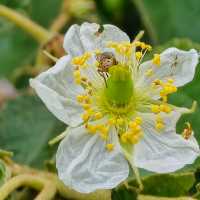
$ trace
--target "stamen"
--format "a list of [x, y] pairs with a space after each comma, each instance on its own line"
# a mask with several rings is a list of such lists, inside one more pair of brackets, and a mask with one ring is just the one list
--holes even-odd
[[143, 133], [141, 129], [142, 118], [140, 117], [136, 117], [133, 121], [129, 122], [128, 129], [127, 131], [122, 134], [120, 138], [123, 143], [129, 143], [134, 144], [138, 143], [141, 138], [143, 135]]
[[110, 143], [108, 143], [107, 145], [106, 143], [106, 148], [109, 152], [113, 151], [114, 148], [114, 144]]
[[137, 61], [141, 61], [140, 60], [142, 56], [142, 52], [139, 51], [135, 53], [135, 54]]
[[160, 61], [161, 63], [160, 56], [159, 54], [154, 54], [154, 57], [152, 61], [154, 65], [155, 63], [156, 66], [160, 66]]
[[87, 62], [91, 56], [91, 53], [87, 52], [83, 54], [83, 55], [75, 57], [72, 59], [72, 64], [76, 66], [79, 66], [84, 68], [87, 67], [86, 61]]
[[164, 129], [165, 125], [163, 119], [159, 116], [161, 115], [157, 115], [156, 118], [155, 127], [159, 132]]

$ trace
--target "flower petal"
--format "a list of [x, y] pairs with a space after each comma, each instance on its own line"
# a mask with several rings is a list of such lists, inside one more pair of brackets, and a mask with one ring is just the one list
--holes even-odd
[[117, 27], [113, 25], [104, 25], [101, 27], [100, 25], [93, 23], [92, 24], [88, 23], [83, 23], [80, 29], [80, 33], [82, 42], [85, 49], [89, 51], [97, 49], [99, 49], [103, 51], [107, 49], [107, 44], [109, 41], [118, 42], [126, 41], [130, 41], [128, 35], [122, 31]]
[[90, 51], [98, 49], [102, 50], [105, 49], [108, 41], [129, 41], [129, 38], [127, 34], [122, 31], [117, 27], [112, 25], [103, 25], [103, 29], [101, 33], [100, 30], [101, 26], [95, 23], [84, 23], [80, 26], [76, 25], [72, 25], [67, 32], [64, 39], [64, 48], [70, 55], [74, 56], [78, 56], [82, 54], [87, 51]]
[[81, 116], [82, 110], [81, 106], [76, 102], [76, 96], [83, 93], [83, 88], [75, 84], [73, 80], [72, 67], [70, 63], [71, 57], [69, 56], [65, 56], [58, 60], [54, 67], [53, 67], [47, 71], [42, 73], [37, 77], [35, 79], [31, 79], [30, 82], [31, 87], [33, 87], [38, 95], [42, 100], [50, 111], [59, 119], [65, 123], [71, 126], [76, 126], [82, 122]]
[[[170, 48], [166, 50], [160, 55], [160, 60], [161, 62], [160, 66], [156, 66], [152, 61], [147, 61], [140, 65], [140, 76], [141, 74], [142, 78], [140, 78], [139, 83], [142, 84], [148, 85], [152, 83], [155, 79], [166, 80], [169, 78], [171, 78], [175, 80], [175, 85], [177, 86], [181, 86], [189, 82], [193, 79], [195, 72], [196, 67], [198, 63], [198, 54], [196, 50], [192, 49], [190, 51], [186, 51], [180, 50], [176, 48]], [[145, 74], [149, 69], [153, 69], [153, 74], [150, 76], [146, 76]]]
[[111, 133], [112, 135], [113, 142], [115, 142], [115, 146], [114, 151], [108, 152], [105, 147], [105, 142], [97, 134], [93, 135], [89, 134], [86, 129], [82, 126], [76, 128], [69, 128], [68, 133], [66, 137], [59, 146], [57, 153], [56, 160], [56, 164], [58, 171], [59, 178], [68, 186], [77, 191], [83, 193], [88, 193], [94, 191], [98, 189], [110, 189], [115, 187], [121, 182], [126, 179], [129, 173], [129, 167], [127, 162], [121, 152], [117, 136], [115, 132]]
[[166, 173], [175, 171], [183, 167], [187, 164], [192, 164], [196, 158], [200, 155], [199, 147], [197, 142], [193, 136], [188, 140], [184, 139], [180, 134], [176, 134], [176, 123], [180, 116], [183, 109], [178, 109], [170, 114], [165, 114], [165, 121], [166, 127], [165, 131], [159, 133], [154, 127], [155, 119], [154, 121], [155, 116], [152, 114], [144, 114], [143, 119], [145, 120], [143, 125], [144, 135], [143, 139], [139, 143], [135, 145], [133, 161], [137, 167], [146, 169], [147, 170], [160, 173]]
[[82, 42], [80, 36], [80, 26], [76, 24], [74, 25], [72, 25], [68, 30], [64, 38], [64, 42], [63, 46], [66, 52], [70, 54], [72, 57], [77, 56], [78, 56], [82, 55], [85, 51], [84, 46], [83, 48]]

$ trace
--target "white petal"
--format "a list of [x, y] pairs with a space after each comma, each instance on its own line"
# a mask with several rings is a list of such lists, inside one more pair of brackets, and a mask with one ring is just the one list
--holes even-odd
[[110, 189], [115, 187], [121, 182], [126, 179], [129, 173], [129, 168], [128, 164], [120, 150], [116, 133], [112, 132], [112, 140], [116, 145], [112, 152], [108, 152], [105, 148], [105, 142], [97, 134], [93, 135], [89, 134], [83, 126], [76, 128], [69, 128], [68, 133], [66, 137], [59, 146], [57, 153], [56, 160], [56, 164], [58, 171], [59, 178], [68, 186], [77, 191], [83, 193], [89, 193], [98, 189]]
[[[139, 80], [140, 84], [150, 85], [155, 79], [166, 80], [169, 78], [171, 78], [175, 80], [175, 85], [177, 86], [181, 86], [189, 82], [193, 79], [195, 72], [196, 67], [198, 63], [198, 54], [196, 50], [192, 49], [190, 51], [186, 51], [180, 50], [176, 48], [170, 48], [166, 50], [161, 54], [160, 55], [161, 60], [161, 64], [159, 67], [153, 64], [152, 61], [148, 61], [141, 64], [140, 69], [140, 75], [143, 77]], [[145, 72], [150, 69], [153, 69], [154, 72], [152, 76], [149, 77], [145, 76]]]
[[77, 56], [78, 56], [82, 55], [85, 51], [84, 46], [83, 48], [82, 42], [80, 38], [80, 26], [76, 24], [74, 25], [72, 25], [68, 30], [64, 38], [64, 42], [63, 46], [66, 52], [70, 54], [72, 57]]
[[192, 164], [196, 158], [200, 155], [199, 147], [197, 142], [193, 136], [188, 140], [184, 139], [180, 134], [176, 134], [176, 123], [179, 118], [181, 114], [182, 110], [177, 110], [171, 113], [167, 118], [165, 113], [165, 119], [166, 127], [165, 131], [160, 133], [154, 128], [155, 118], [153, 114], [143, 114], [144, 123], [143, 127], [144, 133], [144, 137], [139, 143], [135, 145], [134, 156], [133, 160], [136, 166], [140, 168], [143, 168], [150, 171], [161, 173], [166, 173], [175, 171], [183, 167], [187, 164]]
[[31, 79], [30, 82], [31, 87], [33, 87], [38, 95], [42, 100], [50, 111], [59, 119], [65, 123], [71, 126], [76, 126], [82, 122], [81, 116], [82, 110], [81, 106], [77, 102], [75, 97], [79, 94], [83, 94], [83, 90], [81, 87], [74, 83], [73, 78], [72, 71], [72, 67], [70, 64], [70, 60], [71, 60], [70, 56], [65, 56], [58, 60], [54, 67], [53, 67], [47, 71], [42, 73], [37, 77], [35, 79]]
[[105, 25], [103, 26], [104, 30], [100, 33], [98, 33], [98, 31], [100, 27], [100, 25], [93, 23], [84, 23], [80, 26], [76, 25], [71, 26], [67, 32], [64, 39], [64, 48], [70, 55], [74, 56], [78, 56], [84, 53], [84, 52], [99, 49], [101, 50], [106, 49], [107, 42], [110, 41], [129, 41], [129, 38], [126, 33], [125, 33], [115, 26], [111, 25]]
[[102, 32], [97, 32], [101, 29], [100, 25], [93, 23], [92, 24], [88, 23], [83, 23], [80, 29], [80, 34], [83, 45], [85, 49], [90, 51], [91, 50], [99, 49], [104, 51], [105, 50], [106, 52], [107, 47], [106, 47], [109, 41], [118, 42], [126, 41], [130, 41], [128, 35], [122, 31], [117, 27], [113, 25], [103, 25], [103, 29]]

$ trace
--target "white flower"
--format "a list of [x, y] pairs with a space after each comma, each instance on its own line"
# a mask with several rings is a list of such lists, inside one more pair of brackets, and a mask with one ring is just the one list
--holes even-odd
[[179, 108], [167, 103], [168, 95], [177, 91], [177, 87], [192, 81], [198, 61], [198, 55], [196, 50], [184, 51], [173, 48], [166, 49], [161, 55], [155, 54], [153, 59], [147, 62], [141, 63], [142, 59], [147, 51], [151, 50], [151, 46], [137, 40], [131, 42], [126, 34], [113, 25], [105, 25], [101, 27], [96, 24], [85, 23], [80, 26], [76, 25], [71, 26], [65, 36], [64, 47], [68, 55], [59, 59], [55, 66], [30, 81], [31, 85], [52, 113], [59, 119], [68, 125], [67, 135], [59, 146], [56, 159], [59, 178], [67, 185], [80, 192], [88, 193], [98, 189], [107, 189], [114, 188], [128, 177], [129, 171], [129, 166], [143, 168], [150, 171], [162, 173], [172, 172], [181, 168], [187, 164], [191, 164], [199, 154], [199, 147], [193, 135], [191, 127], [185, 129], [186, 137], [176, 133], [176, 124], [182, 113], [188, 112], [188, 108]]

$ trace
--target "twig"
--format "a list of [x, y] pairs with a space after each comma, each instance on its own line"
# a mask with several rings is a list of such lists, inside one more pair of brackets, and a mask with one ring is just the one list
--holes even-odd
[[19, 175], [15, 177], [12, 178], [3, 185], [0, 189], [0, 200], [3, 200], [7, 198], [11, 192], [12, 192], [16, 189], [22, 186], [27, 186], [37, 190], [41, 191], [37, 197], [36, 196], [35, 200], [50, 200], [54, 197], [56, 193], [56, 189], [55, 185], [46, 179], [41, 178], [37, 176], [28, 174], [22, 174], [24, 175]]
[[[71, 189], [63, 184], [55, 174], [49, 172], [36, 170], [29, 167], [20, 165], [13, 162], [11, 159], [7, 158], [5, 161], [10, 168], [14, 176], [25, 174], [30, 174], [35, 176], [33, 177], [37, 177], [42, 178], [49, 181], [54, 184], [55, 184], [56, 189], [60, 196], [67, 199], [82, 200], [111, 200], [111, 191], [109, 190], [100, 190], [87, 194], [85, 194], [79, 193]], [[41, 199], [39, 200], [43, 200], [45, 199]]]
[[13, 10], [3, 5], [0, 5], [0, 16], [1, 16], [7, 19], [16, 25], [24, 30], [28, 33], [34, 38], [41, 44], [42, 44], [46, 42], [51, 38], [52, 38], [54, 34], [45, 29], [31, 20]]

